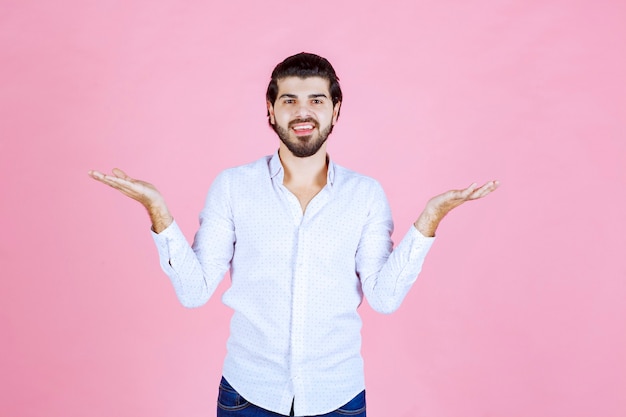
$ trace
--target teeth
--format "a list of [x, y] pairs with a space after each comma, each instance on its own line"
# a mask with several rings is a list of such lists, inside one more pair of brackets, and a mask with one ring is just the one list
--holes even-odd
[[303, 126], [296, 126], [292, 129], [297, 130], [309, 130], [313, 128], [313, 126], [311, 125], [307, 125]]

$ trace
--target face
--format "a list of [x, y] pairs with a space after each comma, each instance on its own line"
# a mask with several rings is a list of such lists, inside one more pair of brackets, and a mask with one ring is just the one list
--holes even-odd
[[282, 142], [281, 149], [285, 147], [296, 157], [308, 157], [316, 154], [324, 145], [328, 136], [337, 120], [340, 103], [333, 105], [329, 90], [329, 81], [320, 77], [309, 77], [305, 78], [293, 77], [288, 77], [278, 80], [278, 91], [276, 103], [267, 103], [271, 123]]

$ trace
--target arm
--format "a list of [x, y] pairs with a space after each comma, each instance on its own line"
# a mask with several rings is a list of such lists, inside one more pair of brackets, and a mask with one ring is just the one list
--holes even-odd
[[131, 178], [119, 169], [113, 169], [113, 175], [106, 175], [97, 171], [90, 171], [89, 175], [96, 180], [110, 186], [142, 204], [147, 210], [152, 223], [152, 234], [159, 253], [161, 267], [168, 276], [182, 305], [189, 308], [203, 305], [211, 296], [230, 265], [233, 251], [234, 233], [229, 214], [227, 196], [222, 192], [226, 188], [223, 181], [216, 181], [209, 194], [205, 207], [200, 216], [201, 224], [192, 248], [171, 215], [162, 196], [154, 186], [144, 181]]
[[421, 271], [424, 260], [434, 241], [435, 232], [442, 219], [453, 209], [468, 201], [484, 197], [500, 185], [494, 180], [479, 188], [474, 184], [463, 190], [452, 190], [432, 198], [407, 234], [392, 252], [390, 236], [392, 231], [391, 218], [387, 202], [381, 188], [373, 198], [369, 218], [364, 227], [356, 258], [357, 272], [361, 280], [362, 289], [371, 307], [380, 313], [390, 313], [397, 310]]

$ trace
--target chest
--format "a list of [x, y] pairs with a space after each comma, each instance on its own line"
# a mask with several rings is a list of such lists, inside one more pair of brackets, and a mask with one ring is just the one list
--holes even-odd
[[315, 196], [319, 194], [323, 187], [323, 185], [319, 185], [299, 187], [291, 185], [285, 184], [285, 188], [292, 194], [295, 196], [299, 203], [302, 213], [305, 213], [308, 206]]
[[364, 199], [364, 195], [353, 190], [340, 190], [327, 187], [302, 190], [289, 190], [281, 183], [275, 183], [267, 188], [249, 188], [245, 193], [241, 192], [241, 199], [235, 198], [240, 204], [233, 204], [233, 221], [235, 232], [237, 254], [256, 257], [280, 257], [282, 261], [294, 259], [295, 251], [304, 249], [311, 259], [328, 259], [339, 257], [353, 258], [369, 211]]

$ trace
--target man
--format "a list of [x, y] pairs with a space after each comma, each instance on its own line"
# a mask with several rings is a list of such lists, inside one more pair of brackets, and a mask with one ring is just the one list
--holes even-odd
[[498, 182], [492, 181], [478, 188], [475, 183], [466, 189], [449, 191], [431, 199], [399, 245], [394, 250], [390, 237], [393, 227], [388, 203], [381, 187], [376, 181], [336, 165], [326, 154], [327, 139], [339, 117], [342, 95], [335, 71], [326, 59], [313, 54], [301, 53], [288, 58], [275, 68], [267, 92], [268, 120], [280, 139], [278, 151], [253, 163], [222, 172], [213, 182], [200, 217], [200, 226], [191, 248], [169, 212], [161, 194], [151, 184], [131, 178], [117, 168], [111, 176], [90, 170], [90, 176], [138, 201], [147, 208], [162, 267], [169, 277], [182, 304], [191, 308], [205, 304], [228, 269], [231, 273], [231, 286], [223, 295], [223, 302], [234, 310], [218, 400], [218, 416], [345, 415], [365, 416], [365, 398], [360, 330], [361, 322], [357, 309], [365, 295], [373, 309], [387, 314], [397, 309], [419, 273], [439, 223], [449, 211], [467, 201], [483, 197], [497, 188]]

